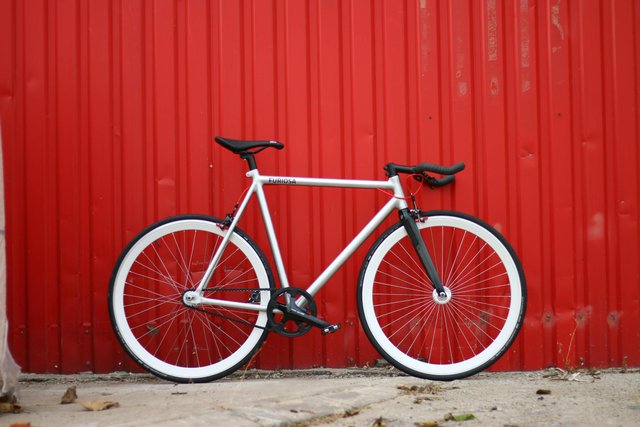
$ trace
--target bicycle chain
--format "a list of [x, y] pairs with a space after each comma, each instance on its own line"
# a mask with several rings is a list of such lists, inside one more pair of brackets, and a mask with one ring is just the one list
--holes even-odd
[[[233, 318], [221, 314], [197, 307], [187, 306], [196, 311], [211, 315], [218, 317], [238, 323], [257, 328], [264, 330], [270, 329], [270, 325], [264, 326], [259, 326], [255, 324], [241, 319]], [[207, 288], [202, 290], [203, 292], [232, 291], [274, 291], [278, 288], [236, 288], [232, 289], [220, 288]]]

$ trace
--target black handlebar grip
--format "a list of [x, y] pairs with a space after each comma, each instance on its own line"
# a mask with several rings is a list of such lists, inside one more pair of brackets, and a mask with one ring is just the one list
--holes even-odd
[[462, 161], [451, 166], [444, 166], [435, 164], [427, 163], [421, 163], [417, 165], [414, 169], [416, 173], [426, 172], [430, 172], [435, 173], [442, 175], [452, 175], [461, 171], [465, 168], [465, 164]]
[[448, 175], [441, 178], [435, 178], [429, 182], [432, 187], [439, 187], [447, 185], [454, 182], [455, 180], [455, 176], [453, 175]]

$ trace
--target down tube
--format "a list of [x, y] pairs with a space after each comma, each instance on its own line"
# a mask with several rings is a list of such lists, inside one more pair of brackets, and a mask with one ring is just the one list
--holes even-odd
[[399, 200], [392, 197], [371, 220], [354, 238], [309, 287], [307, 290], [312, 296], [316, 294], [337, 271], [353, 254], [371, 234], [393, 210], [399, 207]]

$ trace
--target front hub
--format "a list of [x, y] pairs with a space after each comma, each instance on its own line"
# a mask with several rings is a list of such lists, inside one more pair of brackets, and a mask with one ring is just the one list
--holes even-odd
[[444, 286], [444, 295], [439, 294], [436, 289], [433, 290], [432, 295], [434, 301], [438, 304], [447, 304], [451, 299], [451, 295], [452, 297], [451, 291], [448, 287]]

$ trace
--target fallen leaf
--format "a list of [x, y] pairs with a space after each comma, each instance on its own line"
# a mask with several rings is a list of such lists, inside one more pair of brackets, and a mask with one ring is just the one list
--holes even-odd
[[347, 409], [344, 413], [343, 419], [344, 418], [346, 418], [355, 416], [359, 414], [360, 413], [360, 409], [354, 408], [350, 408], [352, 409]]
[[376, 419], [373, 424], [372, 427], [387, 427], [387, 424], [383, 417], [380, 417]]
[[416, 397], [413, 402], [413, 403], [418, 404], [420, 404], [425, 401], [433, 401], [437, 399], [438, 398], [426, 396], [419, 396], [421, 397]]
[[447, 421], [467, 421], [476, 419], [476, 417], [472, 414], [468, 414], [454, 415], [451, 413], [449, 413], [445, 415], [444, 420]]
[[435, 420], [427, 420], [423, 421], [414, 423], [415, 426], [420, 427], [438, 427], [441, 425]]
[[78, 397], [76, 391], [76, 387], [77, 386], [73, 385], [68, 388], [64, 394], [61, 399], [61, 404], [67, 404], [74, 403]]
[[12, 413], [16, 414], [22, 412], [22, 407], [19, 405], [15, 403], [5, 402], [0, 402], [0, 413]]
[[118, 402], [107, 401], [99, 400], [92, 401], [87, 401], [79, 402], [81, 406], [83, 406], [86, 410], [93, 411], [100, 411], [112, 408], [115, 408], [120, 406]]
[[9, 426], [11, 427], [31, 427], [31, 423], [29, 422], [20, 422], [18, 423], [14, 423]]
[[408, 394], [415, 394], [422, 393], [433, 394], [437, 394], [443, 391], [443, 389], [440, 385], [434, 384], [428, 384], [420, 386], [415, 385], [409, 386], [404, 384], [400, 384], [396, 386], [396, 388], [403, 391]]
[[551, 394], [551, 390], [547, 389], [538, 389], [536, 392], [537, 395], [549, 395]]

